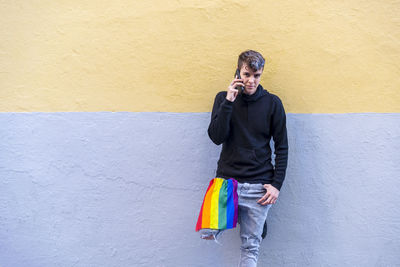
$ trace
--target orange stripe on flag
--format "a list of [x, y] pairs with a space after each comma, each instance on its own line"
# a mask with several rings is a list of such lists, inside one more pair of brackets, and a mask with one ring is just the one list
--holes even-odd
[[207, 192], [204, 200], [204, 204], [202, 212], [202, 228], [210, 228], [210, 217], [211, 199], [212, 195], [214, 186], [215, 186], [215, 180], [214, 182], [211, 186]]

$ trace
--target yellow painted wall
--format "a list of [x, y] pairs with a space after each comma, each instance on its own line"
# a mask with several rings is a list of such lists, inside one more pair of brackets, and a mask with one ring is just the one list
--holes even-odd
[[313, 1], [240, 0], [230, 1], [219, 0], [133, 1], [129, 0], [109, 1], [90, 0], [48, 1], [7, 1], [0, 2], [0, 112], [38, 111], [136, 111], [209, 112], [216, 92], [226, 89], [233, 76], [238, 53], [249, 48], [260, 51], [268, 61], [261, 83], [269, 90], [282, 98], [287, 112], [298, 113], [395, 112], [400, 112], [400, 1], [323, 0]]

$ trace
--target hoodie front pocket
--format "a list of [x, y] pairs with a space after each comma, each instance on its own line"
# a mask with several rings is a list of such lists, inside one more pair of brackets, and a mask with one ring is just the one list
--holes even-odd
[[256, 166], [260, 165], [260, 161], [258, 160], [254, 149], [250, 149], [241, 147], [234, 147], [231, 153], [228, 158], [228, 163], [235, 166]]

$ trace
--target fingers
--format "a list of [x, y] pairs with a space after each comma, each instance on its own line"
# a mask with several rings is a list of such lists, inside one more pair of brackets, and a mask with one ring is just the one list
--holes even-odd
[[234, 82], [230, 87], [229, 89], [235, 89], [239, 86], [241, 86], [245, 87], [245, 85], [243, 83], [239, 82]]
[[264, 201], [260, 203], [261, 205], [274, 204], [275, 204], [279, 196], [279, 190], [278, 190], [273, 186], [270, 184], [264, 184], [263, 186], [267, 191], [266, 197]]
[[227, 99], [232, 102], [236, 99], [237, 94], [238, 96], [238, 91], [237, 89], [229, 88], [227, 94], [226, 99]]
[[230, 92], [234, 94], [234, 96], [236, 96], [238, 92], [238, 89], [231, 88], [228, 92], [229, 94]]
[[237, 75], [234, 80], [232, 82], [228, 88], [227, 93], [227, 97], [226, 97], [229, 101], [233, 102], [236, 98], [239, 92], [239, 90], [235, 88], [238, 86], [242, 86], [245, 87], [245, 85], [241, 82], [244, 80], [240, 79], [237, 79]]
[[256, 202], [261, 204], [264, 203], [266, 201], [271, 194], [268, 192], [265, 194], [264, 195], [264, 196], [260, 198], [260, 199]]
[[268, 198], [265, 202], [260, 203], [261, 205], [265, 205], [274, 204], [275, 203], [277, 199], [272, 197]]
[[244, 82], [243, 79], [239, 79], [235, 78], [231, 83], [232, 86], [235, 82]]
[[266, 200], [261, 203], [261, 205], [266, 205], [271, 204], [271, 201], [273, 198], [271, 194]]
[[275, 204], [277, 199], [277, 196], [276, 196], [271, 193], [267, 192], [264, 196], [260, 198], [257, 202], [258, 203], [262, 205]]
[[271, 194], [269, 198], [268, 196], [268, 198], [263, 204], [263, 205], [272, 204], [273, 200], [277, 199]]

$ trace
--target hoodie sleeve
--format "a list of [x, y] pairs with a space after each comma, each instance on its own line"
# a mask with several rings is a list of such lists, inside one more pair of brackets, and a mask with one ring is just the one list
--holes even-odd
[[286, 116], [284, 108], [282, 103], [278, 96], [274, 96], [274, 105], [271, 123], [271, 128], [272, 136], [274, 141], [275, 155], [275, 166], [274, 177], [272, 185], [280, 191], [282, 185], [285, 178], [286, 171], [288, 159], [288, 144], [286, 122]]
[[226, 99], [226, 92], [221, 92], [216, 95], [211, 116], [211, 121], [208, 128], [208, 134], [211, 140], [217, 145], [219, 145], [225, 141], [229, 134], [230, 126], [230, 122], [233, 109], [233, 102]]

